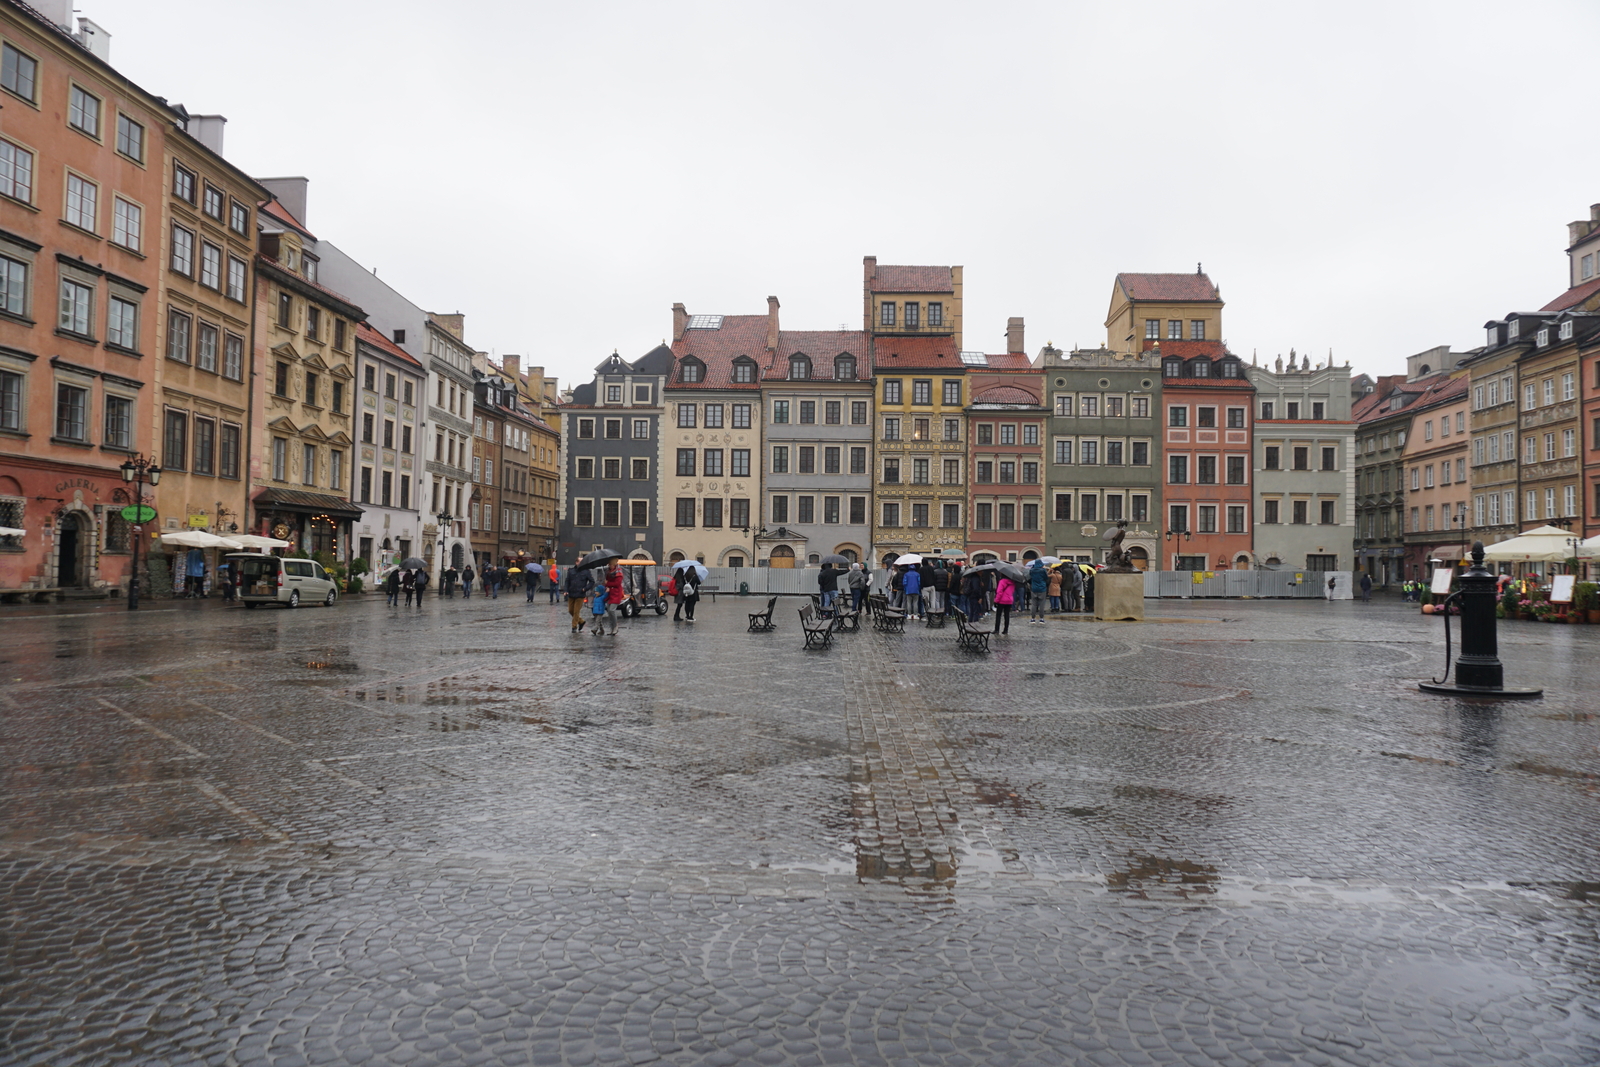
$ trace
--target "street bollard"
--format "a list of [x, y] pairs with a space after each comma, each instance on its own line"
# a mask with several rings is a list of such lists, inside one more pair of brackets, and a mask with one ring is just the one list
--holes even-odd
[[[1474, 542], [1471, 553], [1474, 564], [1459, 577], [1460, 588], [1444, 601], [1444, 619], [1446, 640], [1446, 660], [1445, 679], [1419, 683], [1419, 688], [1426, 692], [1449, 695], [1487, 696], [1516, 699], [1542, 697], [1542, 689], [1503, 686], [1503, 666], [1497, 655], [1496, 576], [1483, 565], [1484, 549], [1482, 541]], [[1454, 685], [1448, 682], [1450, 664], [1449, 607], [1452, 602], [1460, 603], [1461, 653], [1456, 661]]]

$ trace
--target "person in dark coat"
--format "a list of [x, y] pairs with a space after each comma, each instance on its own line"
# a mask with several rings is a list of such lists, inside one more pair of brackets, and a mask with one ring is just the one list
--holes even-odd
[[1373, 584], [1370, 572], [1363, 571], [1359, 585], [1363, 602], [1370, 602], [1370, 597]]
[[462, 572], [462, 576], [463, 594], [464, 598], [470, 598], [471, 594], [471, 588], [476, 576], [474, 569], [469, 562]]
[[415, 575], [413, 582], [413, 587], [416, 600], [416, 606], [420, 609], [423, 603], [423, 593], [429, 583], [430, 579], [428, 572], [424, 570], [418, 570]]
[[984, 616], [986, 606], [987, 582], [985, 574], [980, 572], [968, 572], [963, 578], [962, 591], [966, 606], [966, 613], [970, 622], [975, 623]]
[[696, 607], [700, 598], [700, 578], [697, 570], [692, 567], [686, 567], [679, 571], [677, 576], [681, 606], [685, 621], [693, 624]]
[[568, 573], [565, 584], [565, 591], [568, 598], [568, 608], [572, 623], [571, 632], [578, 633], [584, 628], [586, 621], [583, 617], [582, 613], [594, 584], [593, 570], [572, 568]]
[[824, 563], [819, 573], [818, 583], [820, 592], [820, 606], [823, 611], [831, 610], [837, 594], [839, 572], [834, 567], [832, 563]]
[[410, 607], [413, 601], [414, 592], [415, 574], [408, 569], [402, 572], [400, 583], [400, 587], [404, 596], [405, 606]]
[[401, 572], [398, 567], [389, 572], [384, 583], [388, 606], [397, 606], [401, 583]]

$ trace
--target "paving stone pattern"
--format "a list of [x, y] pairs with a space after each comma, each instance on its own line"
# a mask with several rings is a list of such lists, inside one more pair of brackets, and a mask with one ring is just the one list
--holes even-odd
[[1500, 638], [1511, 681], [1546, 685], [1542, 702], [1466, 704], [1412, 689], [1443, 666], [1439, 623], [1393, 603], [1151, 602], [1146, 624], [1021, 623], [987, 655], [958, 652], [953, 629], [838, 635], [831, 650], [807, 652], [788, 612], [774, 634], [746, 634], [742, 599], [703, 605], [693, 626], [647, 616], [610, 638], [568, 634], [565, 607], [540, 602], [435, 600], [409, 613], [372, 598], [289, 612], [158, 601], [139, 611], [29, 608], [0, 615], [0, 899], [0, 1064], [1028, 1064], [1595, 1065], [1600, 1047], [1600, 628], [1505, 624]]

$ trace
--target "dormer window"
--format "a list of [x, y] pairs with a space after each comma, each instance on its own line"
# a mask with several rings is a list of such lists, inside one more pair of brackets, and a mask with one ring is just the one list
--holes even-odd
[[699, 382], [703, 380], [703, 364], [693, 358], [685, 358], [681, 364], [679, 378], [680, 382], [689, 383]]
[[1519, 336], [1519, 321], [1514, 319], [1507, 322], [1507, 336], [1508, 340], [1516, 340]]
[[755, 381], [755, 364], [747, 359], [740, 359], [733, 364], [733, 382], [738, 383], [750, 383]]
[[789, 379], [794, 380], [806, 380], [811, 377], [810, 368], [810, 360], [804, 356], [791, 356], [789, 363]]
[[1567, 340], [1572, 338], [1573, 334], [1573, 321], [1569, 319], [1560, 323], [1558, 330], [1558, 337], [1562, 340]]
[[1495, 348], [1499, 343], [1498, 336], [1498, 328], [1495, 326], [1489, 326], [1487, 329], [1487, 348]]
[[1198, 378], [1207, 378], [1211, 376], [1212, 365], [1207, 359], [1198, 359], [1194, 361], [1192, 368], [1192, 376]]
[[856, 362], [854, 356], [840, 355], [834, 359], [834, 379], [839, 380], [854, 380], [856, 376]]
[[1536, 345], [1539, 347], [1544, 347], [1548, 345], [1549, 341], [1549, 330], [1547, 326], [1538, 330], [1536, 334]]
[[1182, 362], [1178, 359], [1169, 359], [1164, 361], [1163, 366], [1163, 376], [1167, 378], [1177, 378], [1182, 376]]
[[1240, 377], [1240, 366], [1237, 362], [1231, 361], [1225, 361], [1220, 364], [1221, 376], [1225, 378], [1234, 379]]

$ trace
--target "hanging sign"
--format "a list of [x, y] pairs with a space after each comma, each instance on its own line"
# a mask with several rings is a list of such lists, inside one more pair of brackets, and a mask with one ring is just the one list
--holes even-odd
[[157, 516], [154, 507], [131, 505], [121, 509], [120, 514], [123, 519], [130, 523], [140, 524], [152, 521]]

